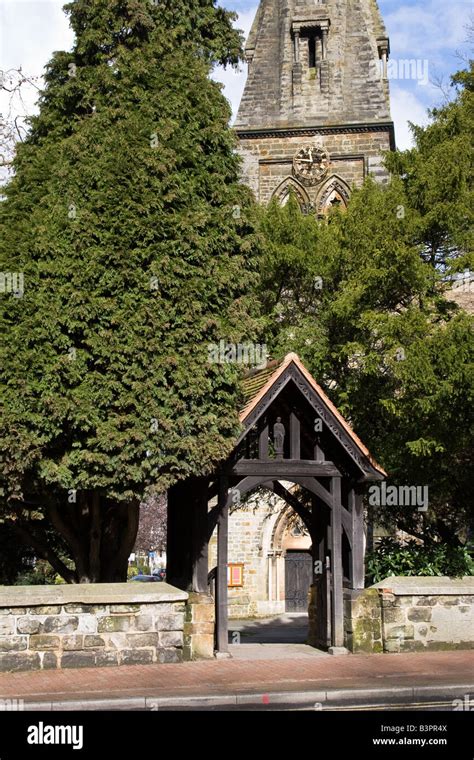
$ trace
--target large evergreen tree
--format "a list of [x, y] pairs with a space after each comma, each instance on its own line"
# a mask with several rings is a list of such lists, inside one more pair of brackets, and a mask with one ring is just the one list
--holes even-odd
[[[294, 196], [282, 209], [276, 202], [261, 212], [260, 226], [267, 253], [262, 257], [261, 298], [267, 318], [266, 339], [275, 355], [296, 351], [391, 476], [392, 484], [429, 486], [429, 508], [426, 514], [405, 506], [378, 507], [373, 519], [387, 526], [397, 526], [417, 537], [453, 543], [465, 540], [472, 521], [472, 444], [474, 395], [472, 318], [444, 299], [442, 276], [424, 255], [430, 239], [430, 228], [420, 240], [420, 212], [401, 179], [394, 177], [388, 187], [379, 187], [369, 179], [361, 190], [354, 192], [346, 214], [336, 210], [326, 222], [302, 214]], [[445, 228], [445, 238], [454, 233]]]
[[[209, 74], [214, 63], [236, 63], [242, 39], [232, 28], [232, 16], [208, 0], [73, 0], [66, 8], [76, 37], [72, 53], [56, 52], [48, 66], [38, 116], [32, 119], [29, 137], [18, 149], [14, 176], [0, 205], [1, 271], [24, 273], [24, 293], [2, 295], [2, 330], [7, 337], [2, 358], [1, 382], [5, 390], [5, 426], [1, 435], [3, 504], [1, 517], [69, 582], [125, 580], [128, 556], [136, 536], [138, 507], [149, 483], [162, 490], [181, 477], [207, 472], [230, 448], [236, 428], [236, 368], [209, 364], [207, 345], [222, 338], [237, 341], [251, 337], [254, 324], [248, 290], [252, 275], [250, 256], [255, 254], [248, 212], [251, 202], [249, 191], [238, 183], [238, 166], [228, 104]], [[67, 543], [74, 563], [68, 568], [47, 542], [50, 523]]]

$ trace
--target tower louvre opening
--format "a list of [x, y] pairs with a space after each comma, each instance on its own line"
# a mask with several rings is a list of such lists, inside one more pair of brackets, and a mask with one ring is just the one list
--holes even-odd
[[309, 35], [308, 44], [308, 64], [310, 69], [314, 69], [316, 66], [316, 35], [317, 34], [313, 33]]

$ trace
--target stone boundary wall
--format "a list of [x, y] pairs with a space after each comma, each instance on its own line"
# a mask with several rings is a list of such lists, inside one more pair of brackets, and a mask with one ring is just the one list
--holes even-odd
[[209, 595], [202, 593], [190, 592], [185, 608], [184, 637], [184, 645], [183, 656], [184, 660], [211, 659], [214, 657], [215, 642], [215, 610], [214, 599]]
[[183, 659], [183, 635], [188, 594], [165, 583], [148, 583], [133, 582], [120, 584], [85, 584], [77, 585], [0, 587], [0, 671], [12, 671], [178, 662]]
[[351, 652], [407, 652], [474, 649], [474, 577], [454, 579], [443, 577], [390, 577], [361, 592], [349, 591], [345, 592], [345, 612], [346, 646]]
[[344, 606], [345, 646], [351, 653], [380, 653], [384, 651], [382, 633], [381, 606], [378, 592], [374, 587], [359, 591], [349, 590], [344, 590]]

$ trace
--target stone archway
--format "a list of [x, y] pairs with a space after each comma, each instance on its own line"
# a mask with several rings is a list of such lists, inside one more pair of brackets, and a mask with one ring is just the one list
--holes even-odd
[[[236, 643], [233, 638], [240, 631], [250, 638], [238, 643], [254, 643], [252, 636], [256, 635], [260, 644], [276, 643], [301, 644], [307, 641], [309, 633], [308, 607], [310, 587], [313, 581], [312, 541], [307, 528], [296, 512], [275, 490], [276, 485], [263, 482], [246, 492], [242, 487], [242, 501], [237, 505], [229, 505], [228, 532], [228, 555], [229, 581], [228, 594], [229, 644]], [[218, 561], [217, 542], [218, 536], [215, 528], [209, 544], [209, 571], [213, 571]], [[284, 485], [295, 494], [302, 489], [289, 481], [283, 481]], [[232, 574], [234, 569], [239, 580], [234, 584]]]

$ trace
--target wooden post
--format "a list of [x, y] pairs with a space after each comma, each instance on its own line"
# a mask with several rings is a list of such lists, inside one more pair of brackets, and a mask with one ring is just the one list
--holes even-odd
[[351, 587], [354, 589], [363, 589], [365, 581], [364, 562], [364, 532], [363, 505], [362, 494], [357, 493], [354, 487], [349, 493], [349, 504], [352, 520], [352, 540], [351, 563]]
[[301, 458], [300, 451], [300, 422], [298, 418], [294, 412], [291, 412], [290, 417], [290, 459], [294, 460], [298, 460]]
[[259, 435], [259, 459], [266, 460], [268, 459], [268, 455], [269, 427], [267, 422], [262, 429]]
[[229, 512], [228, 501], [228, 486], [226, 477], [222, 476], [219, 479], [219, 491], [218, 502], [219, 508], [217, 546], [217, 573], [216, 596], [216, 637], [217, 651], [221, 653], [228, 653], [228, 583], [227, 576], [228, 554], [228, 516]]
[[328, 537], [328, 529], [326, 513], [330, 510], [313, 494], [312, 501], [312, 529], [311, 536], [313, 544], [313, 560], [318, 562], [317, 568], [318, 572], [314, 573], [317, 613], [316, 619], [312, 625], [312, 634], [316, 637], [312, 644], [318, 646], [327, 647], [331, 646], [331, 630], [332, 626], [331, 617], [331, 568], [327, 561]]
[[312, 494], [312, 527], [311, 536], [313, 548], [313, 562], [317, 561], [321, 562], [321, 573], [316, 574], [323, 574], [325, 567], [325, 558], [326, 554], [325, 537], [325, 527], [321, 508], [316, 497]]
[[331, 494], [333, 498], [333, 505], [331, 511], [331, 550], [332, 572], [332, 645], [335, 647], [344, 647], [343, 594], [342, 548], [341, 495], [341, 477], [333, 477], [331, 480]]
[[317, 442], [314, 447], [314, 461], [320, 463], [325, 461], [325, 455], [324, 453], [318, 444]]

